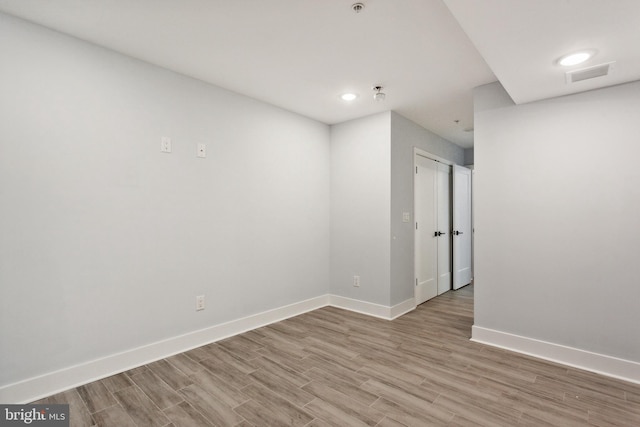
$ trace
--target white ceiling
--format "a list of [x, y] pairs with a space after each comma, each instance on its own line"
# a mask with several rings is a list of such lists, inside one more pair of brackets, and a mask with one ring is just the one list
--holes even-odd
[[[517, 103], [640, 79], [639, 33], [640, 0], [360, 0], [366, 7], [359, 15], [351, 10], [351, 0], [0, 0], [0, 11], [8, 13], [143, 60], [249, 96], [329, 124], [333, 124], [385, 110], [393, 110], [464, 148], [473, 145], [473, 88], [496, 80], [496, 75]], [[615, 74], [566, 86], [563, 71], [552, 62], [561, 55], [584, 46], [599, 50], [590, 64], [617, 60]], [[382, 103], [373, 101], [371, 86], [381, 85], [388, 98]], [[338, 97], [345, 92], [356, 92], [360, 97], [348, 104]]]
[[[640, 0], [444, 0], [460, 24], [514, 101], [518, 104], [619, 84], [640, 79]], [[570, 84], [566, 83], [565, 72], [595, 66], [616, 61], [609, 75]], [[565, 68], [558, 65], [557, 60], [564, 55], [586, 49], [595, 50], [596, 54], [587, 62], [576, 66]]]

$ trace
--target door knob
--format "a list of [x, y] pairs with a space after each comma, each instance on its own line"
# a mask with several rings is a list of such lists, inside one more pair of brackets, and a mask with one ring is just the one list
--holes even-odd
[[456, 235], [461, 235], [464, 233], [459, 231], [455, 230], [457, 231], [453, 231], [453, 234]]
[[434, 232], [434, 237], [438, 237], [442, 235], [446, 234], [446, 233], [438, 231]]

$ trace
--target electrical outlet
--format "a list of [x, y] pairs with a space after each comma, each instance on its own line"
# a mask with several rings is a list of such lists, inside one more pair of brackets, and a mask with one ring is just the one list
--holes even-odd
[[205, 309], [205, 296], [203, 295], [201, 295], [196, 297], [196, 311], [200, 311]]
[[411, 219], [410, 212], [403, 212], [402, 221], [402, 222], [406, 223], [410, 222], [410, 217]]
[[202, 158], [206, 158], [206, 145], [201, 143], [199, 144], [197, 144], [197, 157]]
[[161, 140], [161, 152], [170, 153], [171, 153], [171, 138], [167, 137], [162, 137]]
[[356, 275], [353, 278], [353, 286], [356, 287], [360, 287], [360, 276]]

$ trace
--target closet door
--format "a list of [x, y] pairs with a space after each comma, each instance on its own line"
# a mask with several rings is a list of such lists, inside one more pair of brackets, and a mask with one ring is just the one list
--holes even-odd
[[415, 216], [416, 224], [415, 242], [416, 288], [415, 293], [416, 303], [420, 304], [451, 289], [452, 272], [451, 253], [451, 170], [450, 166], [422, 156], [416, 155], [415, 160], [416, 167], [414, 185]]
[[436, 162], [421, 156], [416, 156], [415, 161], [416, 167], [414, 183], [414, 189], [415, 247], [415, 272], [416, 276], [415, 291], [416, 304], [420, 304], [438, 295], [438, 279], [437, 268], [438, 264], [437, 207], [437, 182], [438, 168]]
[[471, 170], [460, 166], [454, 165], [453, 170], [453, 260], [453, 288], [457, 289], [470, 283], [472, 278], [471, 239], [472, 230], [471, 217]]
[[437, 211], [437, 229], [439, 237], [437, 239], [437, 274], [438, 278], [437, 285], [437, 294], [439, 295], [450, 290], [452, 277], [451, 252], [451, 170], [451, 166], [437, 162], [437, 193], [436, 197]]

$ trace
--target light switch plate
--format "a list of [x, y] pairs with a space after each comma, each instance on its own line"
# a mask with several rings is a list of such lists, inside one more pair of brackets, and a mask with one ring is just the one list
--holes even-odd
[[203, 295], [201, 295], [196, 297], [196, 311], [200, 311], [205, 309], [205, 296]]
[[162, 137], [161, 140], [161, 152], [170, 153], [171, 153], [171, 138], [167, 137]]
[[402, 221], [402, 222], [406, 223], [410, 222], [410, 218], [411, 218], [410, 212], [403, 212]]

